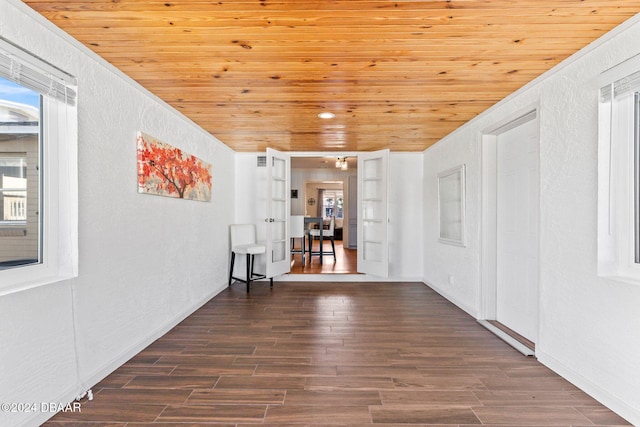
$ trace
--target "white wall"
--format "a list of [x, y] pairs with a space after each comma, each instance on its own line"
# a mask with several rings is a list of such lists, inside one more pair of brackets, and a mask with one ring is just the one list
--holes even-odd
[[[538, 106], [540, 117], [540, 211], [541, 215], [540, 260], [540, 333], [536, 351], [539, 360], [575, 383], [636, 425], [640, 424], [640, 306], [640, 286], [603, 279], [596, 274], [597, 174], [597, 89], [592, 82], [601, 72], [635, 55], [640, 53], [640, 21], [637, 16], [632, 22], [623, 25], [624, 31], [617, 30], [554, 70], [496, 106], [444, 139], [424, 153], [425, 183], [424, 187], [425, 219], [424, 280], [474, 316], [480, 314], [481, 240], [481, 170], [480, 141], [482, 132], [527, 107]], [[461, 163], [467, 164], [467, 247], [459, 248], [438, 243], [436, 173]], [[448, 275], [456, 277], [452, 286], [448, 282]]]
[[389, 273], [390, 277], [404, 280], [418, 280], [422, 274], [422, 256], [423, 252], [422, 243], [418, 236], [422, 236], [423, 218], [423, 170], [422, 166], [423, 158], [422, 153], [392, 153], [389, 160], [390, 175], [389, 190]]
[[312, 208], [306, 206], [306, 202], [309, 197], [317, 198], [317, 192], [312, 194], [305, 193], [305, 182], [338, 181], [343, 181], [342, 187], [336, 186], [332, 187], [322, 186], [322, 188], [342, 188], [345, 192], [345, 206], [346, 204], [348, 178], [357, 174], [356, 170], [352, 169], [345, 171], [333, 168], [325, 169], [292, 169], [291, 174], [291, 189], [298, 189], [298, 199], [292, 199], [291, 204], [291, 211], [292, 215], [305, 215], [305, 207], [308, 214], [315, 215], [316, 205]]
[[[422, 153], [390, 153], [390, 172], [389, 195], [390, 202], [389, 247], [389, 270], [390, 280], [420, 280], [422, 276], [422, 243], [416, 236], [422, 235], [422, 193], [423, 180], [422, 175]], [[264, 202], [264, 183], [266, 176], [266, 168], [256, 168], [257, 153], [236, 153], [236, 188], [237, 194], [235, 208], [236, 215], [235, 220], [239, 223], [257, 223], [259, 239], [264, 237]], [[332, 275], [333, 280], [343, 280], [340, 275]]]
[[[79, 275], [76, 279], [0, 296], [0, 402], [69, 402], [79, 392], [93, 385], [226, 286], [228, 254], [228, 226], [234, 218], [234, 155], [232, 151], [73, 40], [18, 0], [5, 0], [0, 3], [0, 35], [78, 77], [79, 97]], [[135, 136], [139, 129], [213, 164], [213, 190], [211, 203], [181, 200], [137, 194]], [[0, 426], [37, 425], [53, 414], [15, 414], [0, 412]]]

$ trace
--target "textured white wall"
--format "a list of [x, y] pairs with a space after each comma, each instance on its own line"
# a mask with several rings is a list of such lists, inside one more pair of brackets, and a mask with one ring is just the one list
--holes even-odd
[[[635, 18], [586, 50], [469, 123], [426, 151], [424, 158], [425, 182], [425, 224], [424, 277], [426, 282], [475, 316], [480, 310], [479, 299], [481, 264], [481, 215], [480, 136], [483, 131], [519, 111], [538, 104], [540, 116], [540, 207], [541, 211], [540, 272], [540, 335], [536, 350], [539, 359], [636, 424], [640, 424], [640, 310], [640, 286], [603, 279], [596, 274], [597, 176], [597, 89], [592, 82], [601, 72], [640, 53], [640, 19]], [[467, 248], [450, 247], [437, 242], [437, 191], [435, 174], [459, 163], [467, 163]], [[448, 284], [448, 275], [455, 275], [454, 285]]]
[[418, 280], [422, 275], [422, 260], [423, 246], [419, 237], [422, 233], [423, 221], [423, 169], [422, 165], [423, 159], [422, 153], [395, 153], [391, 152], [389, 162], [389, 273], [390, 277], [406, 280]]
[[[474, 135], [473, 131], [460, 138], [447, 138], [425, 152], [424, 161], [424, 281], [473, 316], [477, 316], [477, 304], [480, 279], [480, 190], [479, 135]], [[463, 247], [439, 242], [438, 181], [437, 174], [462, 164], [466, 164], [466, 196], [464, 234], [465, 246]]]
[[[91, 386], [226, 286], [228, 254], [228, 226], [234, 218], [234, 153], [222, 144], [54, 27], [18, 0], [0, 2], [0, 35], [78, 77], [79, 95], [79, 278], [0, 297], [0, 402], [68, 402], [80, 391]], [[212, 202], [185, 201], [137, 193], [135, 135], [139, 129], [213, 164], [213, 183]], [[51, 414], [0, 414], [0, 426], [37, 425]]]
[[[422, 244], [418, 236], [422, 235], [422, 157], [422, 153], [391, 153], [389, 165], [390, 169], [389, 198], [390, 202], [389, 245], [389, 274], [391, 279], [418, 280], [422, 277]], [[235, 208], [237, 223], [257, 223], [259, 239], [264, 237], [264, 185], [266, 168], [256, 168], [256, 153], [236, 153], [236, 183], [237, 195]], [[335, 280], [341, 280], [340, 276], [334, 276]]]

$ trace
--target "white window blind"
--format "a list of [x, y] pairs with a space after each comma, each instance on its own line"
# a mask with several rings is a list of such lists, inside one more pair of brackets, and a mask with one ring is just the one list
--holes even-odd
[[601, 102], [607, 102], [611, 101], [613, 93], [613, 98], [617, 98], [635, 90], [640, 89], [640, 71], [638, 71], [601, 88], [600, 90]]
[[71, 105], [75, 105], [76, 99], [76, 91], [74, 88], [77, 84], [76, 79], [46, 62], [28, 53], [4, 39], [0, 37], [0, 75], [30, 89], [38, 92], [45, 96], [48, 96]]

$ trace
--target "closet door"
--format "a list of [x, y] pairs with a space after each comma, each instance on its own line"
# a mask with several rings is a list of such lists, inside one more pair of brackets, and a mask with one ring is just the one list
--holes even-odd
[[537, 341], [538, 320], [539, 242], [539, 179], [538, 174], [539, 154], [538, 120], [532, 120], [497, 136], [497, 281], [496, 320], [533, 342]]

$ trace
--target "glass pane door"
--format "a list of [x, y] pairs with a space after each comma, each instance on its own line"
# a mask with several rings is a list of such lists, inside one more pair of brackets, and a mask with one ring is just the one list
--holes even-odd
[[388, 199], [387, 194], [388, 190], [388, 160], [389, 150], [383, 150], [375, 152], [359, 154], [358, 161], [358, 266], [358, 272], [384, 277], [388, 277], [388, 211], [387, 207]]
[[274, 277], [290, 271], [289, 218], [290, 212], [290, 156], [272, 149], [267, 149], [267, 213], [266, 220], [267, 224], [266, 261], [267, 277]]

